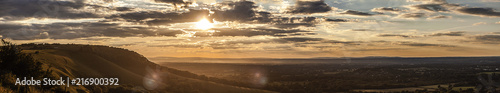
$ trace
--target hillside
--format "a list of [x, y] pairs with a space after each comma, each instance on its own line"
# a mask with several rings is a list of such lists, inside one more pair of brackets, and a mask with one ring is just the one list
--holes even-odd
[[[31, 54], [33, 58], [41, 62], [43, 69], [51, 70], [51, 77], [90, 78], [97, 78], [101, 77], [114, 78], [119, 78], [119, 86], [72, 86], [68, 87], [64, 86], [57, 86], [48, 90], [33, 88], [28, 92], [51, 91], [82, 92], [122, 92], [126, 91], [147, 92], [172, 92], [176, 93], [180, 92], [185, 93], [203, 92], [204, 93], [236, 93], [234, 92], [240, 93], [271, 92], [268, 91], [231, 86], [198, 79], [184, 75], [176, 75], [180, 72], [189, 74], [193, 74], [183, 71], [181, 71], [158, 65], [149, 61], [148, 59], [135, 52], [123, 49], [105, 46], [87, 45], [81, 45], [43, 44], [24, 44], [18, 46], [23, 49], [23, 53]], [[3, 86], [0, 89], [10, 92], [17, 90]], [[9, 77], [10, 81], [15, 78]]]

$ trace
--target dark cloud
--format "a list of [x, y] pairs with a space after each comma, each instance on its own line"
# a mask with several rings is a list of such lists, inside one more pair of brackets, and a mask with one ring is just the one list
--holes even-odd
[[347, 14], [361, 16], [373, 16], [374, 14], [367, 13], [358, 11], [350, 10], [348, 10], [342, 13], [339, 14]]
[[424, 10], [437, 12], [448, 11], [450, 11], [446, 9], [448, 8], [460, 13], [475, 15], [480, 16], [496, 17], [500, 17], [500, 12], [495, 10], [496, 9], [490, 8], [472, 7], [463, 6], [456, 4], [450, 4], [445, 1], [447, 0], [414, 0], [412, 1], [417, 1], [430, 2], [430, 4], [424, 4], [412, 6], [413, 7], [417, 9], [421, 9]]
[[370, 11], [379, 12], [399, 12], [403, 10], [401, 10], [396, 8], [388, 7], [382, 7], [378, 8], [375, 8]]
[[382, 37], [402, 37], [406, 38], [409, 37], [414, 37], [412, 36], [406, 35], [392, 34], [382, 34], [377, 36]]
[[424, 10], [437, 12], [448, 11], [447, 8], [453, 9], [453, 10], [458, 12], [461, 13], [474, 15], [481, 16], [496, 17], [500, 17], [500, 12], [495, 10], [496, 9], [490, 8], [472, 7], [463, 6], [456, 4], [450, 4], [445, 1], [447, 0], [414, 0], [412, 1], [417, 1], [430, 2], [430, 4], [424, 4], [412, 6], [413, 7], [417, 9], [421, 9]]
[[166, 3], [170, 3], [175, 5], [173, 6], [177, 6], [177, 4], [188, 4], [191, 2], [186, 2], [183, 0], [154, 0], [155, 2]]
[[401, 42], [400, 45], [414, 46], [419, 47], [455, 47], [457, 46], [450, 45], [436, 44], [421, 43], [409, 42]]
[[348, 20], [344, 19], [327, 19], [324, 21], [335, 22], [348, 22]]
[[291, 28], [295, 28], [301, 26], [309, 27], [313, 27], [315, 25], [311, 23], [284, 23], [282, 24], [275, 24], [272, 26], [279, 28], [289, 28], [287, 29]]
[[413, 1], [421, 2], [434, 3], [439, 3], [437, 4], [443, 3], [447, 3], [447, 1], [445, 0], [410, 0]]
[[267, 12], [257, 12], [254, 19], [258, 21], [259, 22], [264, 23], [271, 22], [272, 21], [272, 17], [271, 13]]
[[326, 4], [323, 0], [319, 0], [321, 1], [297, 1], [294, 6], [288, 9], [288, 12], [291, 13], [303, 13], [307, 14], [316, 13], [320, 13], [327, 12], [331, 10], [331, 7]]
[[417, 5], [411, 6], [417, 9], [419, 9], [429, 11], [435, 12], [450, 11], [448, 10], [444, 7], [441, 5], [447, 5], [445, 4], [419, 4], [421, 5]]
[[426, 14], [424, 13], [406, 13], [404, 14], [398, 15], [399, 18], [421, 18], [426, 16]]
[[2, 31], [5, 31], [17, 29], [24, 27], [25, 27], [27, 26], [12, 24], [0, 24], [0, 33], [5, 33]]
[[0, 1], [0, 17], [4, 17], [4, 18], [12, 20], [22, 19], [30, 17], [41, 18], [56, 18], [63, 19], [84, 18], [96, 18], [101, 17], [100, 15], [89, 12], [84, 12], [74, 11], [80, 9], [82, 9], [85, 5], [84, 0], [66, 1], [43, 0], [4, 0]]
[[302, 37], [292, 37], [288, 38], [282, 38], [278, 40], [275, 41], [279, 41], [294, 42], [300, 42], [315, 41], [321, 41], [325, 39], [321, 38], [316, 38]]
[[359, 43], [359, 42], [345, 41], [331, 40], [324, 40], [326, 41], [322, 41], [322, 43], [337, 43], [346, 44], [350, 44]]
[[476, 41], [481, 42], [487, 44], [499, 44], [500, 42], [500, 35], [481, 35], [479, 36], [475, 36], [474, 38]]
[[500, 17], [500, 12], [493, 10], [495, 9], [489, 8], [473, 8], [467, 7], [463, 7], [459, 9], [456, 10], [461, 13], [476, 15], [481, 16], [497, 17]]
[[195, 10], [191, 9], [190, 11], [182, 13], [168, 13], [156, 11], [145, 11], [130, 13], [116, 14], [105, 18], [108, 19], [122, 19], [130, 22], [134, 22], [141, 23], [149, 25], [168, 25], [172, 23], [195, 22], [200, 20], [203, 18], [207, 18], [210, 22], [212, 18], [217, 21], [228, 21], [251, 22], [266, 23], [273, 24], [274, 27], [283, 28], [287, 29], [294, 28], [302, 26], [311, 27], [316, 23], [317, 17], [276, 17], [272, 16], [270, 12], [262, 12], [253, 11], [256, 7], [254, 2], [246, 1], [240, 1], [238, 2], [226, 2], [220, 3], [220, 5], [229, 7], [229, 10], [211, 10], [214, 14], [210, 14], [208, 10]]
[[[0, 25], [0, 35], [4, 38], [11, 38], [17, 40], [21, 40], [42, 39], [46, 38], [59, 39], [69, 39], [99, 36], [120, 37], [143, 36], [174, 36], [185, 33], [184, 31], [176, 30], [171, 30], [164, 28], [157, 28], [153, 26], [124, 27], [119, 23], [106, 23], [111, 21], [116, 18], [110, 18], [110, 19], [98, 22], [70, 23], [63, 23], [41, 24], [34, 24], [30, 26], [17, 25], [13, 24], [9, 25], [5, 24]], [[216, 32], [206, 32], [200, 31], [195, 34], [195, 36], [207, 37], [208, 36], [249, 36], [247, 37], [256, 36], [276, 36], [274, 37], [316, 35], [310, 31], [298, 30], [296, 29], [254, 28], [234, 29], [230, 28], [211, 28]], [[190, 15], [199, 15], [192, 11], [188, 13], [176, 14], [167, 14], [159, 12], [148, 12], [130, 13], [118, 15], [114, 15], [119, 19], [131, 20], [133, 22], [144, 22], [151, 25], [165, 24], [192, 21], [197, 21], [199, 20], [187, 19], [182, 19], [189, 16]], [[316, 18], [299, 18], [299, 22], [305, 23], [312, 22]], [[153, 16], [144, 17], [139, 14], [148, 14]], [[293, 24], [281, 24], [281, 26], [288, 27]], [[305, 24], [297, 23], [297, 25], [302, 26], [302, 25], [311, 26], [310, 24]], [[164, 15], [173, 15], [169, 18], [165, 18]], [[178, 15], [189, 15], [187, 16], [180, 16]], [[145, 20], [155, 18], [154, 20]]]
[[463, 31], [455, 31], [457, 32], [453, 32], [439, 33], [435, 33], [431, 35], [428, 36], [463, 36], [465, 32]]
[[133, 8], [127, 7], [116, 7], [115, 10], [118, 11], [132, 11]]
[[[1, 38], [9, 38], [17, 40], [23, 40], [42, 39], [46, 38], [59, 39], [70, 39], [87, 37], [100, 36], [119, 37], [142, 36], [174, 36], [178, 34], [182, 34], [183, 31], [164, 29], [164, 28], [140, 27], [126, 27], [118, 26], [121, 24], [113, 23], [54, 23], [50, 24], [34, 24], [31, 26], [14, 26], [7, 29], [2, 29], [7, 27], [2, 27], [0, 35], [4, 36]], [[73, 29], [78, 28], [80, 29]]]
[[116, 14], [105, 18], [110, 19], [124, 19], [128, 21], [138, 22], [143, 21], [144, 21], [147, 19], [154, 19], [146, 21], [147, 24], [154, 24], [167, 22], [170, 23], [176, 23], [191, 22], [195, 22], [200, 20], [203, 18], [208, 17], [209, 13], [209, 11], [207, 10], [190, 10], [189, 12], [181, 13], [167, 13], [156, 11], [146, 11], [130, 13], [120, 14]]
[[[256, 12], [252, 9], [256, 8], [255, 3], [250, 1], [241, 1], [237, 2], [230, 2], [222, 3], [222, 4], [230, 7], [233, 9], [224, 11], [215, 10], [213, 15], [211, 17], [218, 21], [251, 21], [256, 16]], [[264, 13], [258, 13], [261, 14], [266, 14]]]
[[452, 31], [452, 32], [436, 33], [428, 35], [418, 36], [407, 35], [393, 34], [381, 34], [377, 36], [381, 37], [400, 37], [409, 38], [422, 37], [437, 36], [464, 36], [465, 32], [463, 31]]

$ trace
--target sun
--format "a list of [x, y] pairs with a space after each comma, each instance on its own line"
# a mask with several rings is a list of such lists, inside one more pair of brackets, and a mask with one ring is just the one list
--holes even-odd
[[196, 23], [196, 28], [206, 30], [214, 27], [212, 23], [209, 22], [211, 21], [209, 21], [205, 18], [203, 18], [203, 19], [197, 22]]

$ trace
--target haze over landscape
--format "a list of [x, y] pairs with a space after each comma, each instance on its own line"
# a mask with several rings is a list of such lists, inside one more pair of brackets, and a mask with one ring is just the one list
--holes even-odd
[[220, 58], [303, 58], [326, 57], [363, 57], [367, 56], [432, 57], [461, 56], [499, 56], [500, 26], [500, 1], [496, 0], [318, 0], [253, 0], [241, 1], [219, 0], [79, 0], [75, 1], [59, 0], [2, 0], [0, 4], [2, 9], [0, 13], [0, 37], [19, 44], [26, 43], [58, 43], [65, 44], [69, 43], [113, 46], [133, 50], [149, 58], [162, 57], [197, 57]]

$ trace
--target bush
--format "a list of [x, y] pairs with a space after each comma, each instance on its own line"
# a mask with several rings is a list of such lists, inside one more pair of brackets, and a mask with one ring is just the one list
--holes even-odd
[[[31, 54], [23, 53], [21, 48], [20, 48], [14, 44], [13, 44], [2, 39], [2, 46], [0, 46], [0, 77], [2, 77], [2, 79], [0, 79], [0, 84], [2, 84], [2, 87], [7, 86], [12, 90], [16, 90], [20, 91], [18, 87], [21, 87], [21, 90], [31, 90], [35, 88], [36, 87], [28, 86], [16, 86], [12, 85], [15, 84], [15, 79], [14, 81], [10, 80], [14, 78], [27, 77], [32, 77], [36, 79], [40, 79], [43, 77], [52, 77], [51, 75], [52, 71], [48, 70], [43, 70], [42, 65], [42, 63], [37, 60], [34, 59]], [[43, 87], [46, 88], [51, 88], [49, 87]]]

